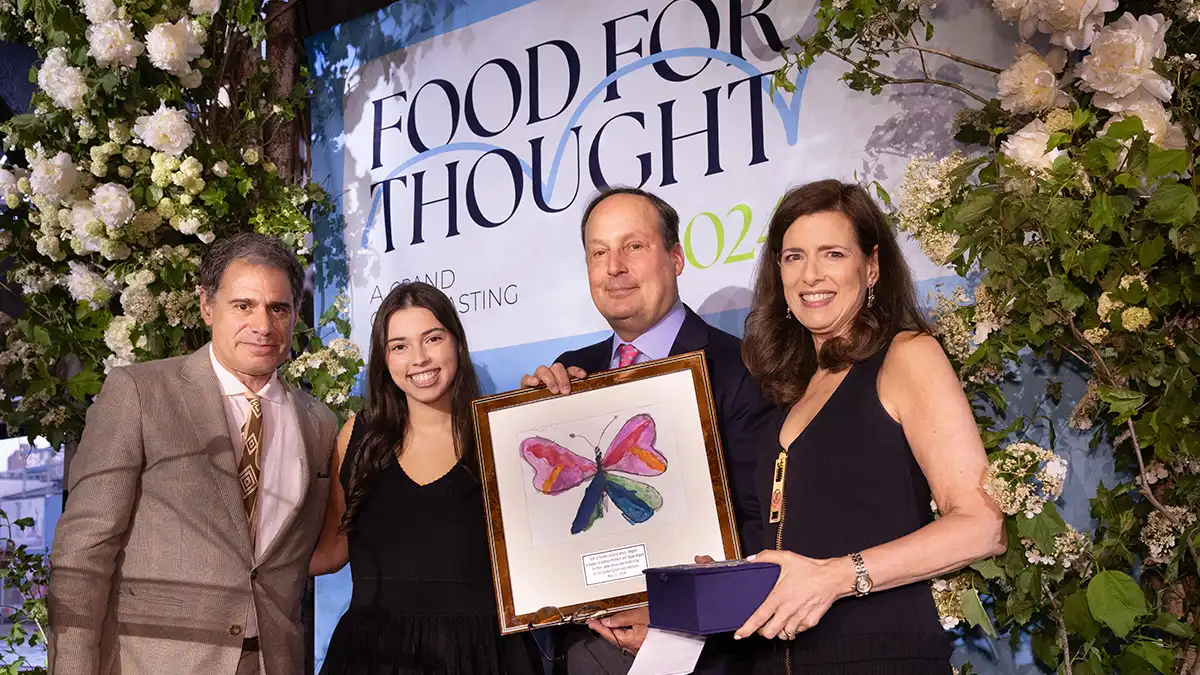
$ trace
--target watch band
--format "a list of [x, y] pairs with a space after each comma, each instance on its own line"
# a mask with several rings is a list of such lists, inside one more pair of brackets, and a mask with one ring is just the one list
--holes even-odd
[[868, 578], [867, 570], [863, 559], [861, 553], [855, 552], [850, 556], [855, 568], [856, 575], [852, 590], [860, 597], [866, 594], [859, 590], [860, 583], [864, 578]]

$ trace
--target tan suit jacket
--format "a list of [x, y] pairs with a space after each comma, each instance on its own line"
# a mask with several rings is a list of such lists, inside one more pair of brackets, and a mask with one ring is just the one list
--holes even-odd
[[301, 500], [261, 558], [255, 561], [237, 473], [237, 464], [218, 382], [206, 346], [191, 355], [113, 369], [87, 415], [86, 429], [68, 469], [68, 498], [53, 540], [49, 589], [49, 666], [51, 675], [235, 675], [241, 651], [244, 627], [252, 607], [256, 610], [264, 675], [294, 675], [305, 672], [301, 603], [308, 576], [308, 565], [321, 530], [329, 491], [326, 472], [337, 429], [334, 413], [304, 392], [287, 386], [305, 444]]

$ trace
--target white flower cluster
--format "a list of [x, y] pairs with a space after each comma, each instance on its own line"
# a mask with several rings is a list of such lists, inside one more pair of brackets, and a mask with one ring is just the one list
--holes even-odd
[[[104, 360], [104, 371], [107, 375], [112, 368], [129, 365], [137, 361], [132, 340], [132, 334], [137, 324], [132, 318], [125, 316], [116, 316], [111, 321], [104, 334], [105, 345], [114, 353]], [[140, 342], [145, 339], [141, 337]]]
[[203, 28], [198, 24], [184, 17], [172, 23], [164, 22], [155, 25], [146, 36], [147, 50], [150, 61], [156, 67], [180, 78], [185, 87], [192, 88], [199, 85], [199, 73], [191, 68], [191, 62], [203, 55], [203, 44], [206, 38]]
[[140, 116], [135, 121], [133, 132], [141, 143], [160, 152], [177, 157], [190, 146], [194, 138], [194, 132], [188, 119], [187, 111], [171, 108], [160, 103], [159, 109], [152, 114]]
[[350, 366], [361, 368], [362, 350], [355, 344], [346, 338], [335, 338], [323, 349], [302, 354], [286, 366], [287, 374], [292, 380], [300, 380], [312, 373], [320, 371], [326, 373], [335, 378], [335, 383], [325, 392], [315, 392], [327, 405], [336, 406], [343, 404], [349, 399], [354, 381], [358, 374], [357, 370], [351, 373]]
[[12, 338], [4, 351], [0, 352], [0, 368], [6, 368], [12, 365], [17, 365], [21, 367], [23, 377], [27, 378], [31, 377], [43, 355], [42, 349], [37, 345], [19, 338]]
[[44, 157], [36, 147], [35, 149], [27, 154], [31, 170], [29, 181], [30, 189], [35, 195], [43, 197], [52, 204], [60, 203], [80, 186], [81, 175], [69, 154], [61, 151], [49, 158]]
[[1043, 172], [1051, 169], [1056, 159], [1065, 154], [1063, 149], [1047, 150], [1050, 139], [1050, 132], [1041, 119], [1034, 119], [1021, 129], [1004, 140], [1001, 145], [1001, 152], [1019, 166], [1033, 172]]
[[1153, 70], [1154, 60], [1163, 58], [1166, 53], [1165, 36], [1171, 22], [1159, 14], [1136, 17], [1127, 12], [1116, 21], [1105, 27], [1091, 47], [1090, 53], [1079, 64], [1078, 73], [1082, 88], [1096, 93], [1092, 102], [1099, 107], [1115, 112], [1126, 110], [1134, 102], [1170, 101], [1174, 88], [1170, 81]]
[[115, 65], [126, 68], [135, 68], [138, 58], [145, 50], [145, 46], [134, 37], [131, 22], [111, 19], [93, 24], [86, 29], [86, 36], [89, 46], [89, 54], [100, 66], [107, 67]]
[[33, 295], [46, 293], [58, 285], [58, 277], [49, 269], [37, 263], [30, 263], [14, 269], [10, 272], [9, 278], [15, 283], [20, 285], [25, 295]]
[[86, 302], [93, 310], [98, 309], [108, 303], [112, 296], [115, 289], [114, 285], [98, 273], [92, 270], [84, 263], [72, 260], [69, 264], [69, 273], [64, 280], [64, 284], [72, 297], [76, 302]]
[[1072, 50], [1087, 49], [1096, 37], [1103, 22], [1105, 13], [1117, 8], [1118, 0], [992, 0], [993, 7], [1006, 22], [1019, 22], [1022, 39], [1029, 40], [1037, 32], [1050, 34], [1050, 43]]
[[1055, 500], [1061, 495], [1067, 472], [1067, 460], [1030, 442], [1018, 442], [1005, 447], [1003, 451], [992, 457], [984, 479], [984, 488], [1003, 512], [1009, 515], [1024, 514], [1026, 518], [1033, 518], [1042, 511], [1046, 502]]
[[949, 578], [936, 578], [931, 581], [932, 594], [942, 627], [946, 630], [953, 629], [965, 620], [961, 599], [961, 593], [971, 587], [969, 577], [965, 574], [960, 574]]
[[1087, 535], [1081, 532], [1068, 523], [1066, 531], [1054, 536], [1054, 550], [1048, 554], [1040, 551], [1031, 539], [1021, 538], [1027, 560], [1031, 564], [1053, 567], [1060, 567], [1065, 570], [1073, 570], [1082, 576], [1088, 576], [1092, 568], [1091, 554], [1092, 544]]
[[121, 296], [121, 304], [126, 316], [139, 324], [150, 322], [158, 318], [160, 310], [158, 297], [148, 286], [156, 280], [156, 276], [153, 271], [144, 269], [125, 276], [126, 287]]
[[1040, 113], [1058, 107], [1066, 106], [1071, 100], [1060, 87], [1058, 77], [1062, 73], [1067, 61], [1067, 53], [1061, 49], [1051, 50], [1044, 59], [1035, 49], [1025, 44], [1019, 44], [1017, 57], [1012, 65], [999, 74], [997, 95], [1003, 109], [1016, 114]]
[[37, 81], [40, 88], [59, 106], [68, 110], [74, 110], [82, 107], [83, 99], [88, 89], [82, 70], [71, 65], [67, 51], [61, 47], [55, 47], [49, 51], [38, 72]]
[[926, 256], [936, 265], [946, 265], [957, 244], [957, 238], [930, 222], [954, 195], [951, 191], [951, 174], [967, 160], [959, 153], [955, 152], [935, 162], [929, 154], [914, 157], [908, 162], [902, 184], [897, 216], [899, 229], [913, 236]]
[[182, 290], [175, 290], [162, 292], [158, 297], [158, 301], [161, 305], [168, 324], [173, 327], [180, 326], [187, 328], [198, 327], [201, 322], [201, 316], [199, 310], [198, 296], [194, 291]]
[[22, 195], [19, 186], [21, 177], [19, 169], [15, 171], [3, 168], [0, 168], [0, 200], [2, 200], [7, 208], [14, 209], [18, 207], [22, 201]]
[[930, 317], [933, 321], [931, 331], [934, 337], [938, 338], [947, 352], [952, 358], [960, 363], [964, 362], [974, 351], [976, 347], [971, 328], [959, 306], [959, 305], [939, 293], [934, 298], [934, 306], [930, 313]]
[[1165, 506], [1166, 510], [1170, 513], [1172, 518], [1179, 523], [1180, 527], [1176, 527], [1167, 516], [1157, 509], [1151, 512], [1140, 534], [1141, 541], [1148, 548], [1148, 554], [1143, 561], [1145, 565], [1154, 565], [1165, 564], [1169, 561], [1171, 552], [1176, 545], [1176, 535], [1196, 522], [1196, 515], [1184, 507], [1180, 506]]

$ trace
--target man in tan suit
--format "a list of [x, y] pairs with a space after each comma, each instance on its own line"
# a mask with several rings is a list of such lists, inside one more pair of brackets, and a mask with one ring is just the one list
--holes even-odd
[[309, 561], [320, 533], [329, 489], [325, 472], [336, 433], [336, 419], [327, 407], [281, 380], [276, 371], [289, 352], [304, 275], [294, 255], [273, 238], [245, 233], [213, 245], [201, 268], [201, 312], [212, 333], [212, 342], [191, 355], [113, 369], [88, 413], [84, 435], [68, 469], [68, 498], [53, 541], [49, 590], [50, 634], [49, 668], [53, 675], [295, 675], [305, 672], [301, 606]]

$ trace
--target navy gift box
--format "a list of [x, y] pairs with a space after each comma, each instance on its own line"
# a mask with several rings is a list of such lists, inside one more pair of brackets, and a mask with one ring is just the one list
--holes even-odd
[[731, 632], [739, 629], [768, 596], [780, 574], [778, 564], [735, 560], [703, 564], [691, 564], [645, 569], [645, 574], [651, 627], [696, 635], [706, 635]]

